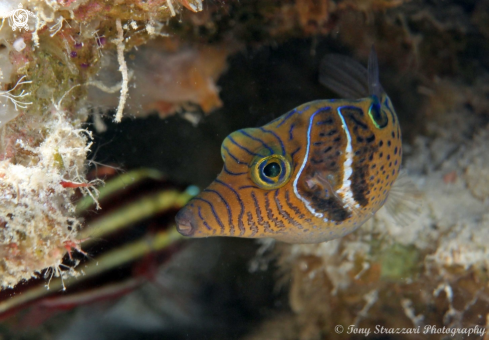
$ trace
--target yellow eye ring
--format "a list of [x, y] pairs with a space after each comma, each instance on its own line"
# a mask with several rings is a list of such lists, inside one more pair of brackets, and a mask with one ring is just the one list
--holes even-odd
[[290, 178], [292, 171], [291, 161], [282, 155], [274, 154], [269, 156], [260, 158], [253, 162], [251, 169], [251, 177], [254, 183], [256, 184], [261, 188], [270, 190], [279, 188], [285, 185]]

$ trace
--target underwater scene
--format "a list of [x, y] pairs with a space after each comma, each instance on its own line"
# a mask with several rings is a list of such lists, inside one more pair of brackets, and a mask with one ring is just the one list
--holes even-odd
[[173, 339], [224, 340], [489, 339], [489, 0], [0, 0], [0, 307], [0, 339], [80, 340]]

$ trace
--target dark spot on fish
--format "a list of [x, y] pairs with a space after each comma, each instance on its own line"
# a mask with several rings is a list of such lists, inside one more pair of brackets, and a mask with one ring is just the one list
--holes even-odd
[[322, 211], [327, 213], [329, 219], [336, 222], [340, 222], [346, 220], [350, 215], [348, 212], [336, 198], [330, 198], [326, 199], [313, 195], [312, 198], [312, 207], [317, 211]]
[[357, 138], [357, 142], [362, 143], [364, 142], [364, 138], [363, 138], [359, 136]]
[[397, 154], [398, 149], [399, 148], [395, 147], [394, 152], [394, 154]]
[[382, 152], [379, 154], [379, 158], [382, 158], [383, 157], [383, 153]]
[[369, 188], [366, 179], [368, 175], [368, 166], [362, 165], [354, 164], [353, 168], [353, 172], [351, 178], [352, 183], [351, 188], [353, 196], [356, 202], [357, 202], [363, 207], [368, 204], [368, 200], [366, 197], [366, 193]]
[[341, 141], [341, 137], [339, 137], [341, 136], [337, 137], [332, 141], [336, 143], [340, 141]]
[[382, 139], [379, 143], [379, 147], [382, 147], [383, 145], [383, 143]]
[[362, 122], [358, 120], [352, 115], [349, 116], [349, 117], [355, 124], [354, 129], [357, 130], [359, 126], [361, 129], [366, 130], [368, 129], [368, 126]]
[[391, 142], [392, 141], [388, 140], [387, 144], [390, 148], [391, 144]]
[[326, 135], [331, 136], [337, 133], [338, 132], [335, 128], [334, 130], [332, 130]]
[[375, 141], [375, 135], [373, 135], [371, 136], [366, 138], [366, 142], [369, 143], [373, 143], [371, 142]]
[[332, 151], [332, 146], [330, 146], [326, 148], [323, 152], [324, 153], [326, 153], [330, 151], [331, 149]]
[[327, 119], [326, 120], [317, 122], [316, 125], [329, 125], [334, 123], [332, 122], [334, 122], [332, 118], [331, 117]]

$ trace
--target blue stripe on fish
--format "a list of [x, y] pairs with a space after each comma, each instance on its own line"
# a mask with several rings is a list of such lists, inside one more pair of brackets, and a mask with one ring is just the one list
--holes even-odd
[[210, 192], [215, 194], [219, 197], [226, 207], [226, 208], [228, 212], [228, 221], [231, 231], [231, 235], [234, 235], [234, 226], [232, 223], [232, 211], [228, 203], [225, 199], [220, 193], [215, 190], [209, 189], [204, 189], [203, 192]]
[[245, 147], [238, 143], [230, 136], [228, 136], [228, 139], [235, 145], [244, 151], [253, 156], [255, 156], [264, 157], [265, 155], [258, 154], [251, 151]]
[[236, 176], [245, 175], [249, 172], [244, 172], [236, 173], [231, 171], [227, 169], [226, 165], [225, 163], [223, 168], [224, 172], [230, 175]]
[[226, 187], [230, 190], [235, 194], [237, 199], [239, 203], [241, 208], [238, 218], [238, 226], [240, 230], [240, 237], [243, 233], [244, 235], [245, 230], [243, 225], [242, 220], [244, 212], [244, 205], [242, 200], [240, 196], [237, 191], [228, 184], [218, 179], [216, 179], [215, 182], [220, 184]]
[[202, 207], [198, 206], [198, 214], [204, 225], [208, 230], [212, 230], [206, 221], [203, 217], [201, 213], [201, 208]]
[[293, 133], [292, 133], [295, 126], [295, 124], [291, 124], [291, 126], [289, 130], [289, 140], [290, 142], [293, 138]]
[[270, 133], [276, 137], [276, 138], [279, 142], [281, 147], [282, 153], [282, 155], [286, 156], [285, 155], [285, 148], [282, 140], [277, 134], [272, 131], [265, 129], [262, 127], [261, 126], [260, 130], [267, 133]]
[[235, 162], [239, 164], [243, 164], [244, 165], [245, 163], [241, 161], [235, 156], [231, 153], [227, 147], [223, 146], [223, 148], [231, 157]]
[[206, 200], [199, 197], [195, 197], [194, 200], [199, 200], [204, 202], [208, 204], [209, 205], [214, 216], [222, 231], [224, 231], [224, 226], [218, 216], [212, 203]]
[[275, 153], [274, 152], [272, 148], [266, 143], [261, 140], [261, 139], [254, 137], [250, 135], [244, 131], [243, 130], [239, 130], [240, 133], [253, 140], [259, 142], [270, 151], [271, 154]]

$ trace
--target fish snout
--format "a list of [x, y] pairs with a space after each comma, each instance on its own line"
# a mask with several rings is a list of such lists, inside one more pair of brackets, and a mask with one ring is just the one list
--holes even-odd
[[197, 227], [195, 221], [192, 211], [187, 207], [182, 208], [177, 214], [175, 218], [177, 225], [177, 229], [179, 233], [185, 236], [192, 236], [195, 234], [196, 228]]

